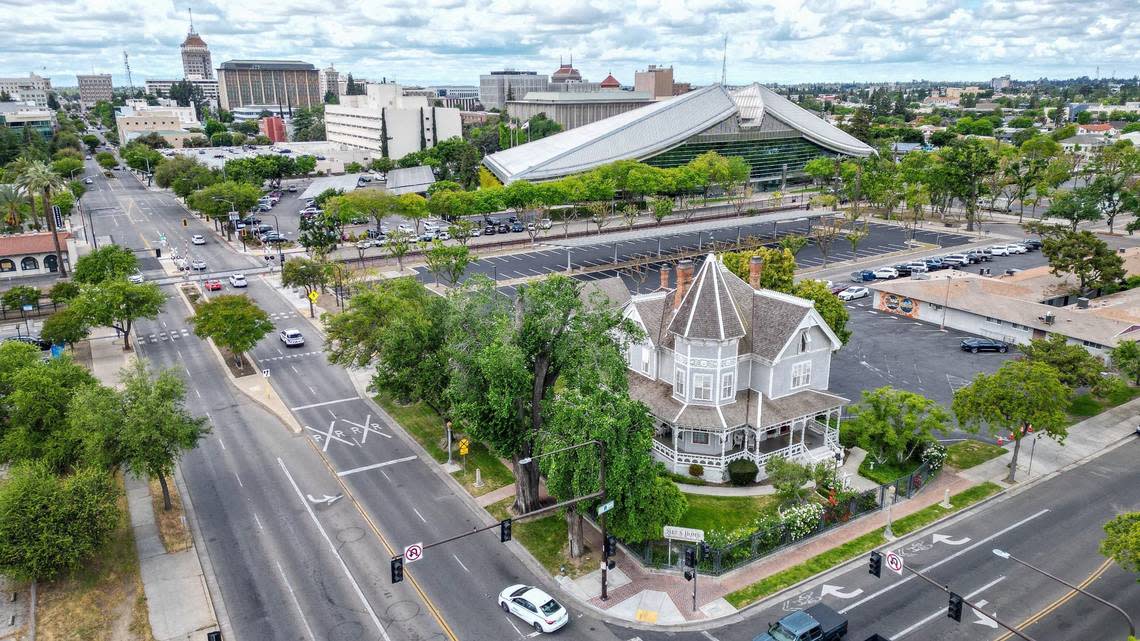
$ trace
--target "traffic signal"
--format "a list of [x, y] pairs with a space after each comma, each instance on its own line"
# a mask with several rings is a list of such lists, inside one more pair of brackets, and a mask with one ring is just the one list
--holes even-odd
[[685, 567], [692, 568], [696, 566], [696, 549], [690, 546], [685, 548], [684, 555], [684, 563]]
[[155, 248], [155, 257], [157, 258], [161, 258], [161, 248]]
[[188, 226], [188, 222], [186, 218], [183, 218], [182, 221], [182, 225], [183, 227], [187, 227]]
[[507, 542], [511, 540], [512, 536], [511, 529], [513, 519], [507, 518], [500, 521], [500, 542]]
[[402, 556], [395, 556], [391, 558], [391, 580], [393, 584], [403, 582], [403, 560]]
[[695, 576], [695, 570], [690, 568], [686, 568], [683, 573], [686, 581], [692, 581]]
[[948, 617], [960, 623], [963, 609], [963, 598], [955, 593], [951, 592], [949, 596], [948, 611], [947, 613]]
[[615, 561], [611, 559], [607, 559], [605, 563], [606, 569], [608, 570], [612, 570], [616, 567], [616, 563]]
[[707, 559], [711, 552], [711, 546], [705, 542], [700, 542], [700, 558]]
[[608, 533], [603, 542], [603, 558], [608, 558], [616, 554], [616, 537]]
[[870, 553], [869, 564], [869, 573], [877, 577], [881, 577], [882, 560], [882, 556], [878, 551], [873, 551]]

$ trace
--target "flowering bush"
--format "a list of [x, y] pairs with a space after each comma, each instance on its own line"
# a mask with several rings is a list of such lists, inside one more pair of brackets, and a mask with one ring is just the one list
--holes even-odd
[[948, 455], [947, 448], [940, 443], [936, 442], [930, 442], [923, 451], [921, 457], [922, 462], [928, 465], [932, 471], [939, 470], [943, 465]]
[[813, 502], [806, 502], [786, 508], [781, 514], [782, 525], [790, 540], [797, 540], [803, 538], [817, 529], [821, 522], [824, 510], [822, 506]]

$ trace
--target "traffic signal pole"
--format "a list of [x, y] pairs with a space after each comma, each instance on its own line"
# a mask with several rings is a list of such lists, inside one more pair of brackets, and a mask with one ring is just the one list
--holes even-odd
[[[608, 572], [609, 553], [612, 552], [607, 536], [606, 515], [604, 511], [600, 516], [600, 522], [602, 542], [601, 585], [601, 592], [600, 597], [602, 601], [608, 600], [607, 578]], [[599, 441], [600, 459], [600, 500], [604, 503], [606, 500], [606, 456], [605, 447]]]
[[[956, 596], [964, 604], [979, 612], [982, 612], [981, 608], [963, 597], [952, 592], [948, 586], [944, 586], [939, 584], [923, 574], [906, 565], [904, 569], [935, 587], [943, 591], [952, 597]], [[1021, 631], [997, 619], [995, 615], [989, 614], [984, 615], [1013, 634], [1020, 637], [1026, 641], [1036, 641], [1031, 637]]]

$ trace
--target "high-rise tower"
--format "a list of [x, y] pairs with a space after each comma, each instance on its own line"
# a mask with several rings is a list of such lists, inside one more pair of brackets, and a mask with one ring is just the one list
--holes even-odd
[[193, 25], [191, 10], [189, 32], [180, 47], [185, 78], [198, 80], [214, 78], [211, 55], [207, 45], [196, 32]]

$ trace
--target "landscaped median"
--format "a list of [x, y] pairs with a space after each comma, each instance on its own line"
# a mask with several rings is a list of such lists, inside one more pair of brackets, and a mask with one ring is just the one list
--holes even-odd
[[[867, 552], [885, 543], [885, 528], [881, 527], [859, 537], [835, 547], [804, 562], [776, 573], [757, 582], [728, 594], [725, 598], [730, 604], [739, 609]], [[1001, 490], [1000, 486], [990, 482], [985, 482], [950, 497], [951, 508], [947, 509], [938, 504], [932, 505], [893, 522], [892, 531], [898, 537], [921, 528], [947, 515], [961, 510]]]
[[[445, 422], [435, 410], [423, 403], [402, 404], [384, 393], [373, 398], [384, 410], [438, 462], [443, 463], [447, 461]], [[471, 442], [466, 456], [461, 456], [458, 445], [460, 435], [453, 434], [452, 461], [462, 467], [452, 474], [472, 496], [479, 496], [514, 483], [514, 477], [511, 470], [482, 443]], [[475, 487], [476, 470], [481, 470], [482, 487]]]

